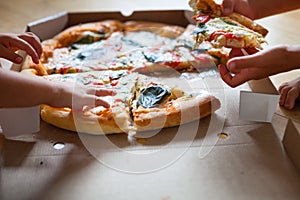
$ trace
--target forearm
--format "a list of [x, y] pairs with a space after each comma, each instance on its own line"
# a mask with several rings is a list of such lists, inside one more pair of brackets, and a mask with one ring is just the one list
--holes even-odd
[[257, 19], [273, 15], [300, 8], [300, 0], [254, 0], [247, 0], [249, 5], [254, 12], [254, 19]]
[[45, 80], [38, 77], [31, 77], [27, 75], [14, 72], [6, 71], [0, 68], [0, 107], [26, 107], [30, 106], [39, 105], [45, 103], [51, 102], [55, 95], [59, 95], [57, 89], [54, 84], [50, 84]]

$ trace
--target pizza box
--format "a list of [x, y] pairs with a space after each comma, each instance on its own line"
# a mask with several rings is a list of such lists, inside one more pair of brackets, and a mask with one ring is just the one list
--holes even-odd
[[[24, 199], [100, 199], [198, 199], [202, 197], [206, 199], [299, 199], [300, 193], [300, 175], [285, 151], [281, 141], [285, 130], [286, 122], [284, 117], [275, 114], [270, 122], [239, 120], [239, 100], [241, 91], [276, 95], [276, 90], [269, 79], [249, 82], [233, 89], [222, 83], [215, 70], [207, 72], [201, 79], [195, 80], [194, 88], [207, 89], [221, 100], [222, 107], [214, 114], [200, 121], [194, 122], [178, 127], [164, 129], [159, 132], [151, 132], [133, 142], [129, 141], [126, 134], [117, 134], [106, 136], [96, 136], [71, 132], [54, 127], [41, 121], [39, 132], [5, 139], [2, 151], [1, 172], [2, 182], [0, 199], [17, 199], [20, 193]], [[35, 33], [43, 40], [51, 37], [67, 27], [79, 23], [88, 22], [110, 18], [122, 20], [146, 20], [163, 22], [185, 26], [190, 22], [191, 12], [187, 10], [151, 10], [149, 11], [137, 11], [125, 16], [118, 12], [64, 12], [28, 24], [27, 30]], [[17, 187], [18, 193], [14, 192]]]
[[286, 151], [292, 161], [300, 173], [300, 155], [300, 134], [296, 127], [295, 126], [293, 121], [291, 120], [289, 120], [287, 125], [283, 139], [283, 144]]

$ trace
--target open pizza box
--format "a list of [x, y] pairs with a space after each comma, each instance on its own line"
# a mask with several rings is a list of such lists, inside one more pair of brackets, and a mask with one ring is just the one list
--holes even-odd
[[[234, 89], [223, 84], [215, 68], [203, 71], [201, 78], [194, 80], [194, 88], [206, 89], [220, 99], [221, 107], [215, 114], [195, 122], [176, 127], [148, 133], [134, 142], [128, 141], [127, 134], [115, 134], [107, 136], [96, 136], [71, 132], [54, 127], [41, 121], [40, 131], [33, 134], [22, 135], [5, 140], [3, 151], [3, 169], [2, 178], [9, 179], [2, 188], [5, 193], [5, 197], [17, 197], [11, 188], [16, 187], [22, 193], [24, 198], [35, 199], [46, 197], [50, 199], [91, 199], [95, 198], [112, 199], [197, 199], [201, 197], [208, 199], [253, 199], [253, 195], [259, 199], [273, 199], [275, 194], [278, 199], [297, 199], [300, 194], [300, 175], [295, 166], [300, 162], [290, 159], [297, 159], [295, 152], [299, 155], [299, 149], [291, 137], [285, 138], [285, 145], [292, 145], [293, 149], [286, 147], [287, 153], [280, 141], [284, 134], [295, 137], [293, 129], [289, 128], [285, 129], [287, 122], [285, 117], [272, 113], [270, 121], [243, 120], [239, 119], [239, 107], [248, 105], [240, 104], [240, 92], [244, 91], [253, 94], [278, 95], [276, 90], [269, 79], [248, 82]], [[128, 16], [124, 16], [119, 12], [65, 12], [43, 19], [28, 24], [27, 30], [35, 33], [43, 40], [51, 37], [67, 27], [75, 24], [107, 19], [132, 20], [146, 20], [162, 22], [184, 26], [191, 23], [191, 11], [183, 10], [136, 11]], [[15, 167], [26, 167], [26, 173], [22, 172], [13, 174], [8, 170]]]

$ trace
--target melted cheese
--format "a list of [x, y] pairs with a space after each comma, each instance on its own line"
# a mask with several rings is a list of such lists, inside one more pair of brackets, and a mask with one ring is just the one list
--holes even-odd
[[[200, 25], [194, 30], [197, 35], [197, 43], [201, 43], [206, 40], [210, 40], [214, 47], [230, 46], [231, 47], [238, 47], [242, 48], [246, 46], [256, 47], [261, 48], [261, 43], [264, 43], [265, 41], [264, 37], [260, 34], [234, 21], [228, 17], [221, 17], [217, 18], [213, 18], [203, 25]], [[227, 38], [226, 34], [232, 34], [232, 39], [231, 37]], [[221, 30], [220, 34], [216, 33]]]
[[[163, 37], [151, 32], [142, 31], [140, 32], [128, 32], [124, 34], [123, 32], [116, 32], [111, 35], [108, 39], [95, 42], [88, 44], [74, 44], [70, 47], [59, 48], [54, 50], [53, 57], [50, 57], [44, 65], [48, 69], [59, 69], [71, 66], [72, 67], [80, 69], [81, 71], [85, 71], [107, 69], [120, 69], [124, 68], [127, 69], [129, 64], [137, 60], [143, 59], [143, 55], [141, 54], [141, 50], [135, 50], [137, 49], [153, 47], [158, 47], [174, 43], [174, 39]], [[122, 57], [125, 53], [130, 56]], [[135, 63], [131, 64], [134, 65]]]

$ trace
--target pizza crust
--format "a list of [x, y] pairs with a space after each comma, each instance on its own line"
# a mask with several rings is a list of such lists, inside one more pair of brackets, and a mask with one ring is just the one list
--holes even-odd
[[128, 108], [123, 107], [119, 107], [118, 112], [110, 113], [109, 116], [102, 117], [100, 116], [84, 113], [78, 113], [74, 114], [69, 108], [54, 108], [47, 105], [41, 105], [41, 116], [42, 120], [57, 127], [68, 130], [81, 133], [86, 133], [90, 134], [99, 135], [128, 132], [130, 124], [130, 119], [129, 112]]
[[113, 32], [121, 31], [122, 29], [122, 24], [120, 21], [116, 20], [105, 20], [105, 21], [89, 23], [81, 24], [74, 26], [71, 27], [65, 30], [54, 37], [54, 38], [44, 42], [44, 46], [48, 44], [53, 47], [57, 48], [62, 47], [66, 47], [74, 43], [80, 39], [84, 34], [86, 32], [92, 32], [97, 34], [102, 35], [102, 39], [108, 38]]
[[236, 21], [250, 29], [261, 34], [264, 38], [268, 33], [269, 31], [265, 28], [259, 24], [258, 24], [252, 20], [240, 14], [236, 13], [232, 13], [232, 14], [228, 16], [235, 21]]
[[204, 95], [199, 95], [195, 97], [191, 98], [183, 97], [173, 101], [171, 105], [165, 108], [160, 108], [148, 109], [140, 108], [133, 110], [134, 122], [135, 127], [137, 131], [144, 131], [169, 127], [179, 126], [179, 125], [191, 122], [206, 117], [215, 111], [220, 108], [220, 101], [212, 95], [206, 94]]

